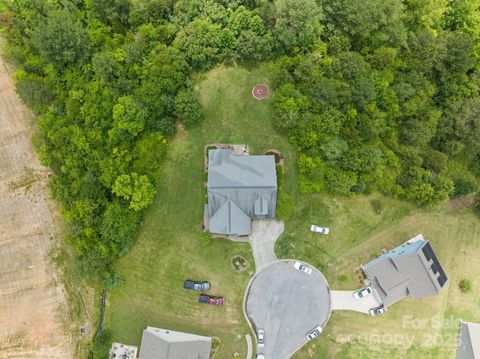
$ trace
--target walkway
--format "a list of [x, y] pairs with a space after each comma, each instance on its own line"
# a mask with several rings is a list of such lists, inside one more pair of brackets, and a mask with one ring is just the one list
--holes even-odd
[[247, 344], [247, 355], [246, 359], [252, 359], [252, 354], [253, 350], [252, 339], [250, 335], [251, 334], [246, 334], [245, 336]]

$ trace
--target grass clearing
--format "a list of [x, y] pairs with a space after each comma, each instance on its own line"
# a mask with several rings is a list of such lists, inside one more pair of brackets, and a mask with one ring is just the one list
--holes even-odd
[[[327, 203], [331, 198], [317, 205], [319, 208], [326, 207], [321, 213], [332, 228], [331, 238], [308, 235], [304, 237], [291, 233], [288, 224], [285, 236], [280, 243], [280, 249], [290, 246], [291, 253], [324, 269], [324, 274], [333, 289], [353, 289], [361, 286], [361, 282], [355, 272], [356, 268], [379, 255], [382, 248], [390, 249], [419, 233], [430, 240], [449, 278], [449, 282], [440, 295], [421, 299], [407, 298], [391, 306], [386, 314], [373, 318], [354, 312], [334, 312], [321, 339], [303, 348], [294, 358], [369, 358], [373, 357], [414, 359], [419, 358], [452, 358], [455, 349], [460, 319], [480, 322], [480, 288], [476, 280], [480, 272], [480, 263], [477, 257], [480, 250], [480, 222], [470, 211], [462, 210], [453, 213], [443, 208], [429, 211], [410, 208], [408, 204], [388, 199], [384, 214], [380, 216], [367, 206], [369, 198], [361, 197], [353, 200], [337, 200], [339, 209], [336, 215], [332, 215]], [[471, 293], [461, 294], [458, 284], [462, 278], [472, 279], [474, 285]], [[313, 213], [307, 210], [303, 222], [297, 217], [296, 228], [307, 228]], [[341, 275], [347, 275], [347, 280], [341, 281]], [[382, 218], [380, 222], [375, 221], [375, 216]], [[346, 218], [348, 223], [343, 223]]]
[[[118, 264], [117, 269], [125, 274], [126, 284], [112, 293], [108, 300], [106, 327], [112, 332], [114, 340], [139, 346], [143, 329], [148, 325], [219, 337], [221, 342], [216, 358], [232, 358], [238, 352], [242, 358], [246, 356], [246, 342], [244, 336], [250, 331], [242, 310], [244, 291], [249, 280], [255, 269], [249, 243], [236, 243], [216, 238], [205, 247], [200, 240], [200, 228], [203, 215], [204, 195], [203, 149], [207, 143], [247, 143], [252, 154], [260, 154], [271, 148], [277, 149], [291, 157], [293, 150], [287, 142], [275, 133], [270, 123], [271, 113], [270, 100], [258, 101], [252, 98], [251, 89], [256, 83], [265, 82], [267, 69], [261, 67], [251, 71], [236, 67], [227, 68], [222, 65], [195, 81], [206, 111], [206, 119], [202, 126], [182, 132], [171, 142], [166, 162], [158, 186], [158, 193], [154, 203], [148, 211], [139, 231], [136, 245]], [[224, 296], [227, 305], [218, 308], [198, 303], [198, 292], [185, 291], [182, 286], [184, 279], [210, 280], [212, 287], [209, 293]], [[243, 256], [251, 265], [245, 272], [236, 272], [231, 263], [231, 258], [237, 255]]]
[[[249, 244], [214, 239], [205, 247], [200, 239], [200, 229], [205, 195], [203, 165], [205, 143], [247, 143], [252, 154], [260, 154], [275, 148], [286, 155], [282, 189], [288, 192], [295, 202], [292, 214], [286, 223], [286, 229], [276, 246], [277, 255], [282, 258], [297, 258], [307, 261], [323, 271], [333, 289], [353, 289], [361, 285], [356, 268], [379, 255], [382, 248], [392, 248], [420, 232], [431, 241], [451, 281], [440, 296], [418, 300], [406, 299], [392, 306], [385, 315], [375, 318], [352, 312], [335, 312], [321, 338], [312, 342], [296, 354], [294, 358], [451, 358], [456, 342], [459, 318], [480, 322], [480, 284], [475, 280], [480, 272], [480, 262], [476, 258], [480, 248], [480, 221], [468, 211], [456, 208], [454, 212], [448, 207], [428, 211], [416, 209], [412, 204], [374, 194], [352, 198], [336, 198], [326, 194], [302, 195], [296, 189], [295, 149], [273, 130], [271, 123], [271, 100], [257, 101], [251, 97], [251, 88], [258, 83], [268, 83], [265, 67], [250, 69], [220, 66], [194, 81], [206, 110], [206, 119], [202, 126], [181, 132], [171, 143], [155, 201], [146, 215], [138, 235], [137, 245], [118, 263], [118, 269], [126, 275], [126, 285], [112, 292], [108, 301], [106, 325], [117, 342], [139, 345], [143, 328], [149, 325], [219, 337], [221, 341], [216, 358], [233, 358], [236, 352], [245, 358], [246, 346], [244, 335], [250, 331], [241, 311], [245, 287], [255, 268]], [[226, 297], [226, 305], [221, 309], [197, 303], [198, 293], [183, 291], [182, 280], [187, 279], [209, 279], [212, 283], [211, 293]], [[245, 272], [236, 272], [230, 259], [237, 254], [244, 257], [252, 264]], [[331, 234], [324, 236], [309, 232], [311, 223], [331, 227]], [[461, 294], [457, 283], [464, 278], [473, 280], [472, 293]]]

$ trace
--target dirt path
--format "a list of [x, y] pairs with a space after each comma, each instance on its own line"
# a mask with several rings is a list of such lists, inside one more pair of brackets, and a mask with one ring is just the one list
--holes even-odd
[[[48, 199], [46, 184], [47, 169], [40, 166], [31, 146], [32, 125], [32, 116], [16, 95], [14, 85], [11, 79], [11, 70], [0, 57], [0, 358], [58, 358], [67, 359], [72, 357], [72, 346], [66, 331], [62, 325], [66, 306], [66, 301], [62, 285], [58, 282], [46, 256], [51, 244], [51, 240], [55, 235], [56, 211]], [[0, 47], [4, 43], [0, 38]]]

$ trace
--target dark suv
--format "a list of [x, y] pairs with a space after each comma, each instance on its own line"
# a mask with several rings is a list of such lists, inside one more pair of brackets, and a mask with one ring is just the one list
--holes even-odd
[[201, 291], [206, 291], [210, 289], [210, 283], [207, 281], [200, 282], [196, 281], [189, 280], [185, 280], [184, 283], [184, 289], [187, 289]]
[[200, 294], [199, 297], [199, 302], [202, 303], [218, 306], [223, 305], [224, 303], [224, 298], [222, 297], [206, 295], [207, 294]]

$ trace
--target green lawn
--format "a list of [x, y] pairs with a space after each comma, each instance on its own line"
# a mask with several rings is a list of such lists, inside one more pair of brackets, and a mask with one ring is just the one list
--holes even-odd
[[[451, 358], [455, 349], [460, 319], [480, 322], [480, 286], [477, 279], [480, 273], [480, 262], [477, 257], [480, 252], [480, 221], [469, 211], [460, 209], [453, 212], [443, 208], [428, 211], [417, 209], [403, 202], [374, 195], [358, 197], [354, 199], [336, 199], [329, 196], [300, 196], [293, 216], [286, 224], [286, 231], [277, 245], [277, 253], [284, 257], [295, 257], [309, 262], [322, 269], [332, 289], [353, 289], [362, 286], [356, 271], [359, 266], [378, 256], [382, 248], [392, 248], [419, 233], [430, 240], [450, 280], [446, 287], [440, 295], [419, 300], [409, 298], [393, 305], [384, 316], [373, 318], [354, 312], [334, 312], [321, 339], [303, 348], [294, 358], [375, 358], [430, 359]], [[308, 232], [309, 223], [331, 226], [331, 235], [322, 237]], [[463, 278], [471, 279], [474, 284], [473, 293], [461, 294], [457, 284]], [[376, 212], [372, 205], [372, 199], [380, 199], [384, 207], [383, 214]], [[340, 275], [346, 275], [347, 279], [340, 280]]]
[[[158, 193], [154, 203], [147, 213], [139, 232], [136, 245], [120, 262], [117, 267], [126, 274], [126, 284], [112, 293], [108, 301], [106, 324], [113, 334], [114, 340], [130, 344], [139, 344], [143, 329], [148, 325], [187, 331], [221, 338], [221, 343], [217, 358], [232, 358], [236, 352], [245, 358], [246, 342], [244, 337], [249, 331], [242, 309], [244, 291], [250, 277], [255, 271], [249, 244], [235, 243], [224, 240], [214, 240], [205, 248], [200, 241], [200, 228], [203, 214], [204, 196], [203, 150], [206, 143], [248, 143], [251, 153], [262, 153], [271, 148], [279, 149], [291, 157], [293, 152], [286, 140], [275, 134], [270, 124], [271, 112], [270, 100], [260, 102], [252, 99], [251, 90], [256, 83], [266, 82], [266, 70], [261, 68], [251, 71], [240, 68], [217, 67], [197, 82], [197, 89], [200, 93], [206, 110], [206, 120], [201, 127], [180, 132], [171, 144], [162, 175], [158, 183]], [[211, 294], [224, 295], [227, 304], [221, 309], [197, 303], [198, 294], [182, 290], [182, 283], [185, 278], [210, 280], [212, 284]], [[233, 270], [230, 261], [231, 257], [238, 254], [243, 255], [252, 263], [248, 272], [238, 273]]]
[[[137, 245], [118, 263], [118, 269], [125, 273], [127, 281], [125, 286], [114, 291], [108, 299], [107, 326], [113, 333], [115, 340], [130, 344], [139, 344], [143, 327], [150, 325], [220, 337], [222, 343], [216, 358], [233, 358], [236, 352], [245, 358], [246, 346], [244, 335], [250, 331], [241, 311], [245, 287], [254, 270], [250, 248], [247, 244], [216, 240], [204, 248], [199, 237], [205, 195], [203, 165], [203, 148], [206, 143], [247, 143], [252, 154], [260, 154], [273, 147], [285, 153], [284, 189], [295, 198], [294, 210], [276, 247], [277, 255], [282, 258], [298, 258], [309, 262], [323, 271], [333, 289], [352, 289], [361, 285], [356, 270], [362, 264], [379, 255], [381, 248], [392, 248], [420, 232], [431, 241], [451, 281], [440, 296], [419, 300], [406, 299], [392, 306], [384, 316], [374, 318], [351, 312], [334, 313], [322, 337], [302, 349], [294, 358], [450, 358], [455, 345], [459, 318], [480, 322], [480, 285], [474, 281], [474, 292], [460, 295], [457, 284], [461, 278], [476, 279], [480, 272], [480, 261], [476, 260], [480, 249], [480, 221], [465, 209], [451, 212], [444, 208], [429, 211], [416, 209], [411, 204], [374, 194], [351, 199], [337, 198], [324, 194], [302, 195], [296, 189], [295, 149], [273, 130], [271, 123], [271, 100], [258, 102], [251, 97], [251, 88], [258, 83], [268, 83], [266, 69], [262, 67], [248, 70], [236, 67], [218, 67], [194, 81], [206, 110], [206, 120], [201, 127], [180, 132], [171, 143], [155, 201], [147, 213], [138, 235]], [[184, 278], [209, 279], [213, 286], [212, 293], [225, 296], [227, 303], [222, 309], [197, 304], [197, 294], [182, 290], [182, 282]], [[238, 273], [231, 268], [230, 258], [238, 253], [252, 262], [248, 272]], [[330, 226], [331, 234], [323, 237], [309, 232], [310, 223]], [[438, 323], [450, 318], [446, 328], [442, 328]]]

